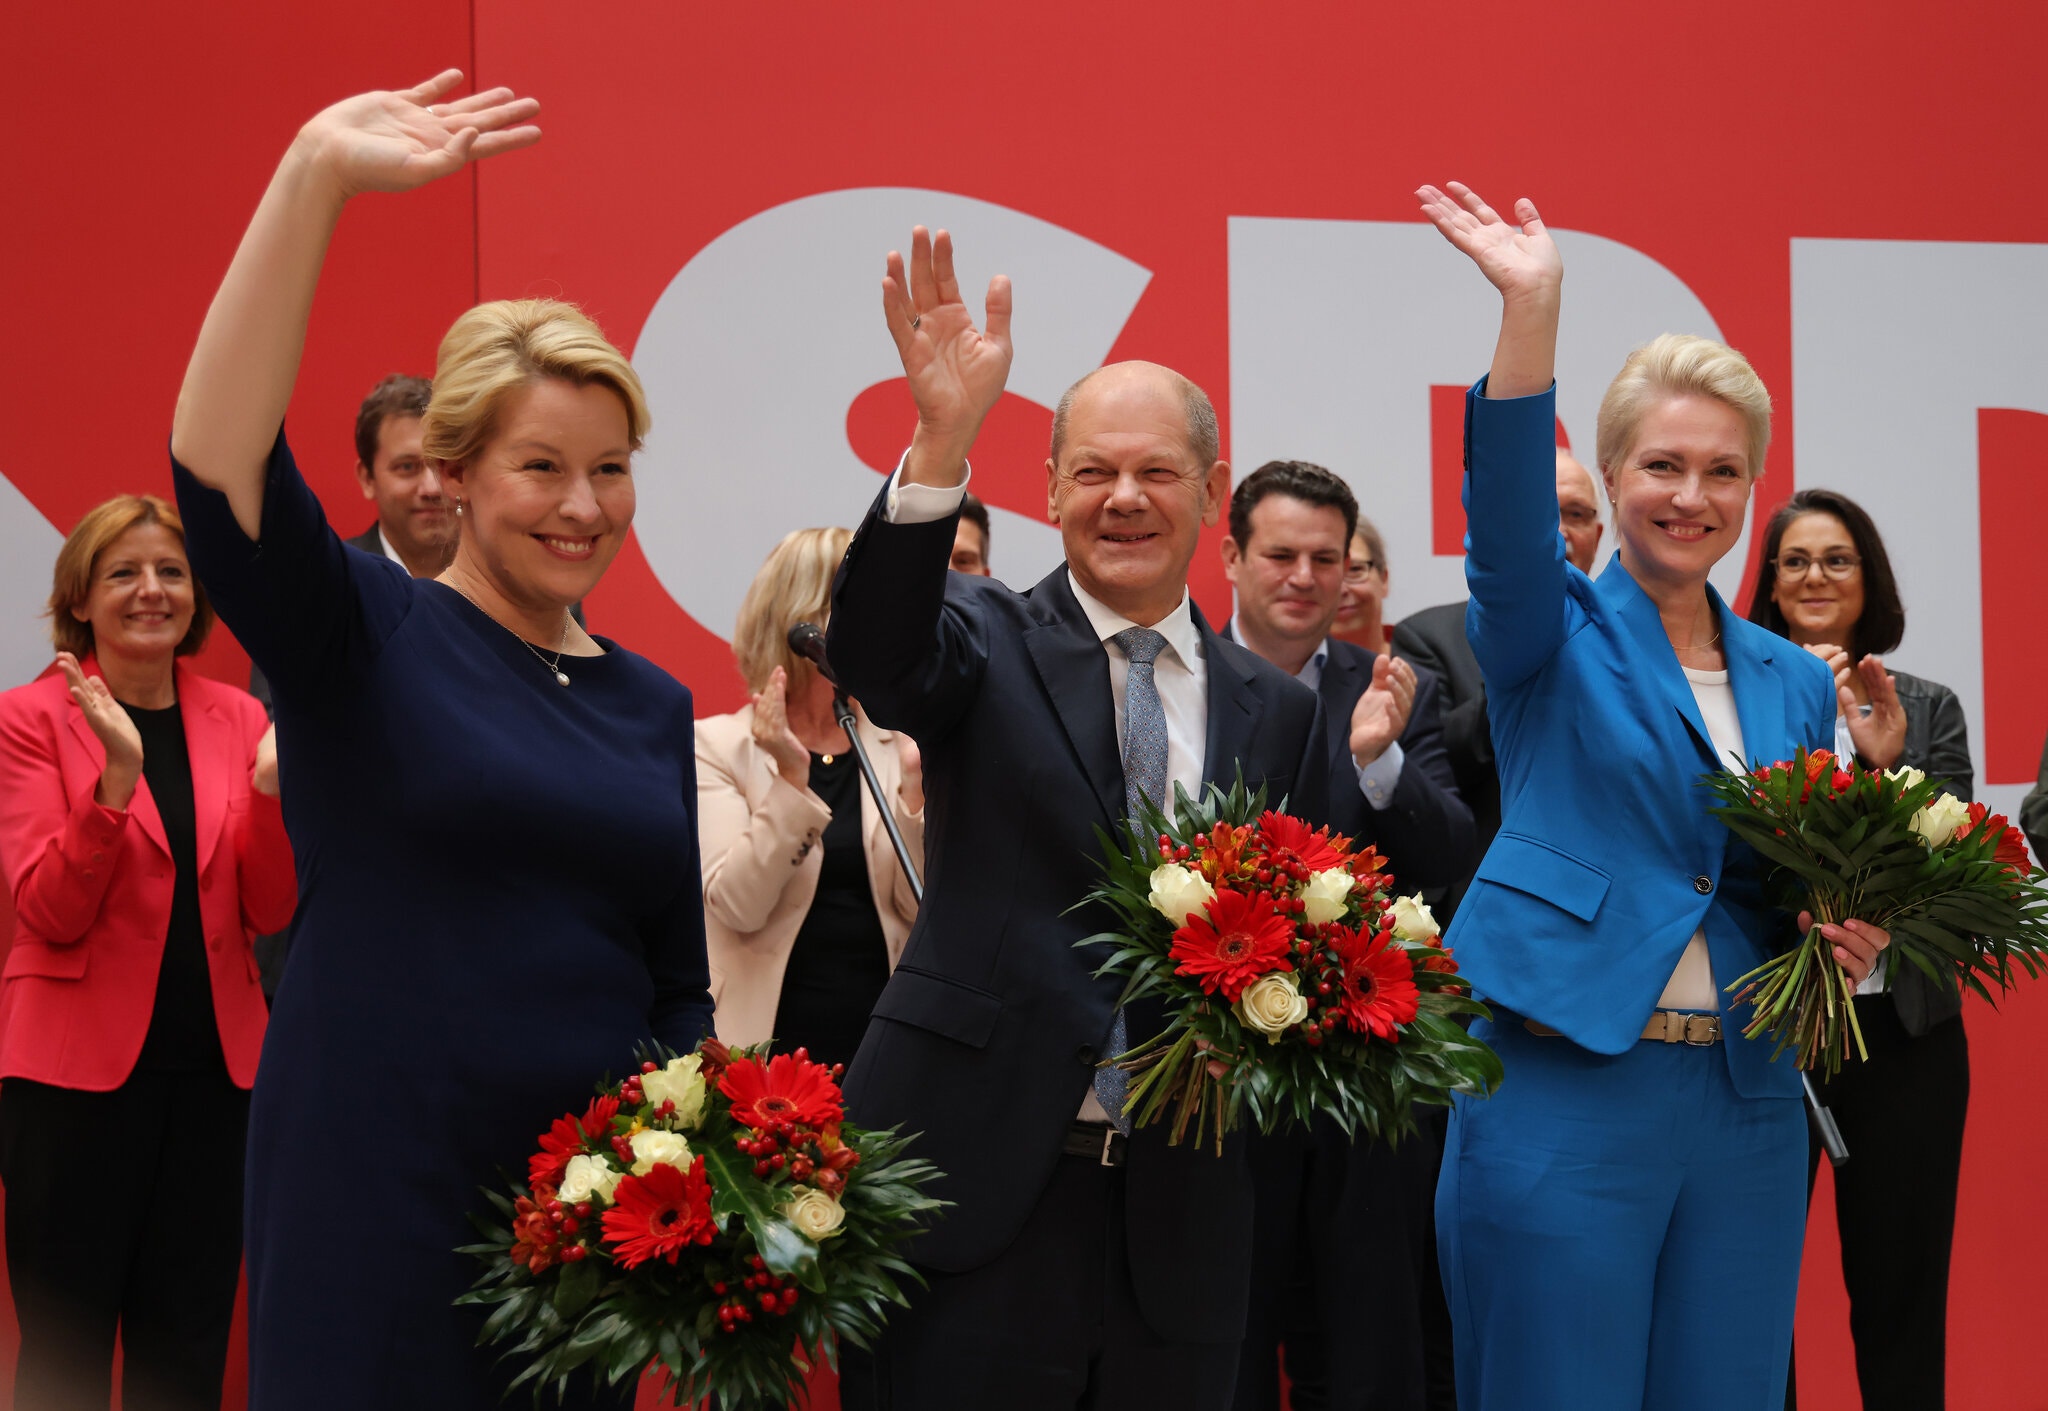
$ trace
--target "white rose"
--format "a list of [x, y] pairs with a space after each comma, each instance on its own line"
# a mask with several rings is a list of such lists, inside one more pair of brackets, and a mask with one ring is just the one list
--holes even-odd
[[814, 1188], [804, 1187], [780, 1209], [799, 1232], [815, 1242], [835, 1234], [844, 1219], [844, 1209], [834, 1197]]
[[1270, 1043], [1278, 1043], [1281, 1034], [1307, 1017], [1308, 1006], [1298, 989], [1293, 974], [1275, 973], [1260, 978], [1243, 991], [1234, 1007], [1239, 1018], [1246, 1026], [1267, 1035]]
[[1392, 908], [1392, 915], [1395, 937], [1405, 941], [1427, 941], [1437, 938], [1441, 933], [1439, 925], [1435, 922], [1430, 907], [1422, 901], [1421, 893], [1397, 899]]
[[666, 1164], [681, 1169], [688, 1169], [691, 1159], [688, 1143], [681, 1135], [661, 1129], [647, 1129], [634, 1133], [631, 1139], [631, 1148], [636, 1159], [631, 1172], [637, 1176], [646, 1176], [655, 1164]]
[[571, 1158], [557, 1193], [559, 1199], [570, 1204], [596, 1199], [609, 1203], [613, 1197], [613, 1191], [624, 1175], [602, 1158], [579, 1153]]
[[702, 1059], [694, 1053], [671, 1060], [665, 1068], [641, 1075], [640, 1085], [649, 1104], [657, 1108], [665, 1101], [674, 1101], [674, 1120], [685, 1129], [693, 1130], [701, 1123], [706, 1103], [706, 1087], [700, 1072]]
[[1336, 868], [1314, 873], [1304, 885], [1299, 895], [1304, 904], [1303, 918], [1311, 926], [1337, 921], [1344, 913], [1355, 882], [1353, 875], [1347, 869]]
[[1921, 784], [1926, 778], [1924, 772], [1916, 768], [1902, 766], [1886, 772], [1886, 779], [1900, 785], [1902, 793]]
[[1169, 863], [1155, 868], [1150, 875], [1149, 903], [1176, 928], [1183, 925], [1191, 914], [1203, 912], [1216, 896], [1209, 881], [1198, 871], [1179, 864]]
[[1914, 832], [1920, 835], [1929, 848], [1939, 848], [1948, 842], [1959, 827], [1967, 821], [1968, 807], [1953, 795], [1944, 793], [1916, 812], [1909, 825]]

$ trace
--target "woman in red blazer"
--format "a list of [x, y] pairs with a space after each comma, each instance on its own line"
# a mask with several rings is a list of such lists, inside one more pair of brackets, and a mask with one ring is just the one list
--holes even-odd
[[176, 509], [156, 496], [120, 496], [88, 513], [60, 550], [50, 605], [59, 669], [0, 696], [0, 860], [18, 919], [0, 978], [0, 1176], [5, 1186], [7, 1267], [21, 1333], [14, 1402], [21, 1409], [108, 1405], [116, 1329], [123, 1347], [125, 1405], [218, 1408], [241, 1251], [242, 1153], [248, 1102], [267, 1016], [250, 940], [287, 925], [297, 899], [290, 851], [279, 812], [274, 747], [263, 708], [245, 692], [199, 675], [177, 659], [202, 645], [213, 616], [187, 563]]

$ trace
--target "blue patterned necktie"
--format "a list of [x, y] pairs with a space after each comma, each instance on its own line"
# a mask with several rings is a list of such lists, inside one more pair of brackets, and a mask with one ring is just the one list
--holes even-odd
[[[1167, 641], [1158, 631], [1134, 626], [1111, 637], [1129, 662], [1124, 701], [1123, 762], [1127, 816], [1136, 822], [1141, 798], [1150, 800], [1156, 807], [1165, 808], [1168, 770], [1168, 738], [1166, 721], [1154, 674], [1154, 663]], [[1131, 1125], [1123, 1109], [1128, 1093], [1128, 1074], [1120, 1068], [1109, 1066], [1096, 1069], [1094, 1084], [1096, 1095], [1118, 1130], [1128, 1135]], [[1108, 1041], [1110, 1055], [1121, 1054], [1129, 1047], [1125, 1012], [1120, 1008], [1115, 1012]]]

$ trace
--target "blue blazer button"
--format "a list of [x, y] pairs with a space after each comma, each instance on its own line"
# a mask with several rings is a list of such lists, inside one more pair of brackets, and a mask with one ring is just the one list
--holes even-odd
[[1713, 883], [1709, 877], [1703, 874], [1693, 878], [1693, 884], [1697, 892], [1703, 895], [1709, 894], [1713, 889]]

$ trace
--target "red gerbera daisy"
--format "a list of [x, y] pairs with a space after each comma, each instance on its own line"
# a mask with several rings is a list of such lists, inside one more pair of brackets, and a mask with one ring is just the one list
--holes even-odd
[[1396, 1039], [1395, 1026], [1413, 1021], [1419, 1009], [1419, 993], [1413, 979], [1413, 964], [1404, 949], [1392, 943], [1392, 930], [1391, 926], [1376, 933], [1340, 928], [1333, 944], [1343, 964], [1340, 996], [1333, 997], [1332, 1004], [1348, 1028], [1357, 1033], [1371, 1032], [1391, 1042]]
[[734, 1119], [760, 1132], [791, 1124], [820, 1127], [843, 1120], [842, 1094], [827, 1067], [784, 1053], [773, 1058], [764, 1066], [756, 1059], [742, 1059], [731, 1064], [722, 1075], [718, 1090], [730, 1100]]
[[586, 1150], [586, 1130], [573, 1115], [566, 1114], [554, 1121], [549, 1131], [539, 1138], [540, 1151], [529, 1157], [529, 1186], [559, 1186], [570, 1158]]
[[1248, 985], [1269, 972], [1292, 969], [1286, 958], [1295, 933], [1291, 921], [1277, 913], [1271, 896], [1221, 889], [1203, 914], [1192, 914], [1174, 936], [1168, 956], [1177, 961], [1176, 974], [1196, 977], [1205, 994], [1221, 991], [1226, 1000], [1235, 1003]]
[[682, 1250], [690, 1245], [709, 1245], [716, 1231], [711, 1211], [711, 1190], [702, 1156], [697, 1157], [686, 1172], [666, 1163], [654, 1165], [645, 1176], [624, 1178], [614, 1192], [614, 1204], [602, 1214], [603, 1240], [614, 1246], [615, 1261], [628, 1270], [656, 1256], [674, 1264]]
[[2009, 826], [2005, 816], [1991, 814], [1984, 803], [1971, 803], [1968, 807], [1968, 821], [1959, 832], [1964, 835], [1978, 835], [1980, 829], [1997, 833], [1994, 858], [2017, 877], [2026, 878], [2031, 873], [2031, 863], [2024, 835], [2019, 829]]
[[619, 1109], [620, 1102], [617, 1096], [608, 1093], [593, 1098], [581, 1120], [580, 1124], [585, 1134], [592, 1138], [603, 1137]]
[[1342, 866], [1346, 862], [1348, 838], [1333, 837], [1327, 827], [1312, 831], [1306, 822], [1298, 818], [1269, 810], [1262, 813], [1257, 825], [1271, 852], [1291, 854], [1312, 873]]

